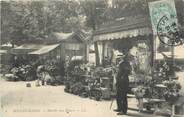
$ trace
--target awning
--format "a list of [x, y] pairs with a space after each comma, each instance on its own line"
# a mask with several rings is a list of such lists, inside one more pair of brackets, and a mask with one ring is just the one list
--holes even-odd
[[152, 32], [150, 28], [144, 27], [145, 28], [140, 28], [122, 31], [109, 33], [97, 35], [94, 36], [94, 41], [99, 41], [108, 40], [121, 39], [126, 38], [130, 37], [129, 38], [138, 36], [142, 36], [152, 34]]
[[36, 55], [40, 55], [45, 54], [53, 50], [59, 46], [61, 44], [56, 44], [52, 45], [46, 45], [39, 49], [35, 51], [27, 53], [29, 54]]
[[100, 26], [94, 33], [94, 41], [112, 40], [117, 39], [130, 38], [140, 36], [144, 36], [152, 34], [151, 25], [150, 25], [151, 23], [148, 17], [147, 16], [143, 16], [139, 15], [141, 16], [135, 16], [125, 17], [121, 20], [117, 20], [105, 23]]
[[19, 47], [12, 48], [11, 53], [14, 54], [28, 54], [28, 53], [39, 49], [43, 47], [44, 46], [46, 45], [36, 44], [25, 44], [18, 46]]

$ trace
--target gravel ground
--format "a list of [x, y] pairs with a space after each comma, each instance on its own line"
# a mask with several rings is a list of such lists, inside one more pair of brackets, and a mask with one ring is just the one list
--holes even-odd
[[[115, 100], [114, 102], [111, 110], [110, 107], [111, 101], [97, 101], [87, 98], [81, 98], [81, 97], [70, 94], [64, 92], [64, 86], [47, 86], [35, 87], [35, 82], [29, 82], [33, 85], [30, 88], [26, 87], [26, 82], [9, 82], [2, 80], [0, 80], [1, 110], [0, 117], [55, 117], [118, 117], [117, 113], [113, 112], [114, 111], [112, 110], [116, 108], [116, 104]], [[129, 98], [128, 100], [129, 104], [129, 108], [132, 108], [136, 110], [128, 110], [128, 115], [123, 115], [123, 117], [131, 117], [129, 116], [136, 117], [155, 117], [154, 115], [146, 113], [140, 113], [136, 111], [137, 107], [137, 103], [135, 99], [136, 98]], [[184, 76], [184, 72], [183, 74], [179, 74]], [[183, 80], [182, 83], [184, 83]]]

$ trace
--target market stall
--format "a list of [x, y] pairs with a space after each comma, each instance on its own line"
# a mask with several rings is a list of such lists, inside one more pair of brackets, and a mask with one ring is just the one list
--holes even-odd
[[97, 30], [94, 35], [94, 39], [98, 44], [99, 53], [101, 53], [99, 57], [102, 65], [105, 67], [109, 65], [111, 66], [114, 64], [118, 66], [119, 62], [125, 55], [129, 56], [130, 60], [129, 60], [132, 66], [132, 73], [130, 76], [130, 86], [131, 88], [135, 87], [146, 80], [148, 80], [151, 76], [152, 51], [152, 47], [151, 43], [152, 37], [152, 33], [151, 28], [149, 24], [150, 23], [146, 16], [137, 16], [133, 17], [126, 17], [121, 20], [108, 23], [105, 24], [100, 27]]
[[[169, 66], [169, 63], [164, 63], [162, 67], [165, 71], [156, 70], [156, 66], [154, 65], [155, 61], [155, 47], [153, 41], [154, 36], [151, 30], [150, 22], [146, 16], [144, 18], [138, 17], [126, 17], [122, 19], [124, 20], [112, 22], [103, 25], [96, 31], [94, 35], [94, 39], [98, 44], [100, 56], [99, 56], [101, 64], [103, 65], [104, 60], [108, 59], [111, 61], [109, 65], [116, 63], [117, 59], [122, 59], [113, 53], [118, 50], [120, 54], [121, 52], [121, 56], [131, 56], [130, 61], [132, 68], [132, 74], [129, 76], [130, 88], [134, 88], [139, 90], [133, 91], [137, 98], [138, 99], [142, 99], [142, 106], [149, 110], [156, 112], [158, 108], [162, 108], [166, 104], [169, 109], [173, 105], [169, 102], [174, 102], [179, 98], [178, 91], [180, 90], [179, 85], [176, 80], [175, 82], [174, 80], [176, 77], [170, 74], [173, 74], [169, 71], [171, 70], [167, 70], [167, 66]], [[157, 67], [160, 69], [162, 66]], [[163, 75], [165, 72], [165, 76]]]

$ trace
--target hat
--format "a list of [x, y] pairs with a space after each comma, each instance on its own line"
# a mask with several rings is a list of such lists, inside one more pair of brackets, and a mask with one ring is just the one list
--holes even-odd
[[123, 60], [132, 61], [134, 58], [134, 56], [130, 54], [128, 54], [124, 56]]

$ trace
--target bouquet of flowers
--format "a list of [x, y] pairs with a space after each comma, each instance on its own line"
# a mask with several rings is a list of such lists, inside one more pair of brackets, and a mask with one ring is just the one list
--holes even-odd
[[137, 99], [142, 98], [143, 98], [143, 97], [145, 94], [145, 87], [141, 85], [137, 87], [132, 89], [133, 93], [134, 91], [135, 96]]

